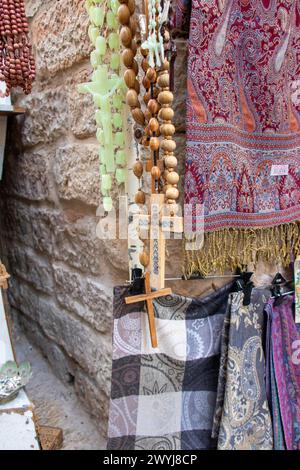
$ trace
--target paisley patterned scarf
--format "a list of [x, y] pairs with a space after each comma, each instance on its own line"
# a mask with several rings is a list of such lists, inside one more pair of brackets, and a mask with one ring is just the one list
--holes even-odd
[[293, 317], [294, 308], [293, 301], [293, 296], [286, 296], [280, 304], [276, 305], [275, 300], [270, 299], [266, 308], [269, 318], [271, 317], [271, 340], [269, 344], [270, 354], [272, 360], [267, 371], [271, 378], [271, 385], [270, 395], [273, 414], [274, 435], [276, 439], [274, 442], [276, 449], [300, 450], [300, 324], [295, 324]]
[[154, 303], [158, 341], [158, 349], [152, 349], [149, 334], [147, 315], [142, 304], [126, 305], [124, 299], [130, 293], [128, 287], [116, 287], [114, 294], [114, 320], [112, 382], [110, 406], [108, 438], [108, 449], [147, 450], [180, 450], [211, 449], [216, 447], [216, 440], [211, 438], [211, 433], [215, 406], [219, 367], [221, 332], [229, 294], [232, 288], [231, 284], [202, 299], [194, 299], [177, 295], [155, 299]]
[[205, 274], [215, 270], [234, 269], [262, 259], [278, 261], [288, 264], [292, 256], [300, 252], [300, 178], [298, 170], [300, 166], [300, 69], [299, 65], [300, 43], [300, 0], [176, 0], [177, 4], [175, 23], [176, 28], [189, 28], [189, 39], [187, 115], [187, 146], [185, 188], [185, 203], [191, 205], [193, 216], [189, 226], [194, 235], [204, 218], [204, 246], [187, 252], [186, 269], [187, 275], [199, 270]]
[[273, 448], [271, 416], [269, 411], [264, 380], [265, 364], [262, 341], [262, 334], [264, 319], [263, 311], [270, 292], [264, 289], [253, 289], [250, 306], [243, 306], [244, 293], [240, 292], [230, 294], [227, 311], [222, 333], [221, 360], [215, 415], [212, 435], [218, 438], [218, 450], [269, 450]]

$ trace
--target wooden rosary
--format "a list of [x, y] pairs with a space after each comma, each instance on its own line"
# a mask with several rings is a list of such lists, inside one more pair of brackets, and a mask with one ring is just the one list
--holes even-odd
[[[138, 127], [136, 134], [139, 138], [140, 145], [150, 148], [151, 154], [145, 168], [151, 171], [152, 187], [152, 193], [157, 194], [164, 192], [165, 196], [165, 201], [168, 205], [170, 215], [174, 216], [178, 209], [176, 202], [179, 196], [178, 186], [179, 176], [175, 169], [177, 165], [177, 160], [174, 154], [176, 144], [173, 138], [175, 131], [175, 126], [171, 123], [175, 113], [172, 108], [173, 94], [170, 90], [169, 62], [166, 58], [158, 67], [155, 62], [156, 53], [152, 54], [152, 60], [154, 60], [154, 67], [150, 67], [148, 60], [149, 51], [140, 46], [139, 49], [143, 57], [141, 64], [144, 75], [142, 82], [145, 91], [142, 104], [139, 96], [140, 92], [140, 86], [138, 81], [139, 67], [135, 58], [138, 50], [138, 45], [134, 38], [137, 31], [137, 21], [135, 17], [135, 7], [134, 0], [119, 0], [118, 19], [121, 24], [120, 35], [121, 41], [124, 47], [122, 54], [123, 63], [127, 69], [124, 74], [124, 80], [128, 88], [126, 96], [126, 102], [131, 109], [132, 116]], [[144, 165], [139, 156], [132, 170], [140, 182], [140, 186], [134, 200], [138, 204], [145, 204], [146, 196], [141, 187], [141, 182], [144, 170]], [[156, 20], [157, 44], [160, 31], [157, 19], [161, 9], [159, 1], [153, 0], [148, 10]], [[146, 268], [149, 264], [149, 255], [145, 249], [140, 255], [140, 263]], [[160, 148], [163, 152], [163, 160], [158, 159]]]
[[35, 64], [31, 48], [28, 37], [29, 28], [25, 12], [24, 4], [23, 0], [0, 0], [0, 55], [1, 59], [0, 66], [0, 80], [6, 82], [6, 90], [4, 95], [8, 96], [12, 87], [20, 86], [27, 95], [31, 92], [32, 84], [35, 78]]

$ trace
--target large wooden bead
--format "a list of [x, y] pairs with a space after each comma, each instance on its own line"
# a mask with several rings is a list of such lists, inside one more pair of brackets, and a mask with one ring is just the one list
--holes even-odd
[[159, 147], [160, 143], [158, 138], [156, 137], [151, 137], [150, 142], [150, 147], [152, 151], [155, 151], [159, 149]]
[[132, 40], [131, 43], [130, 48], [133, 52], [134, 56], [136, 55], [137, 51], [137, 45], [135, 40]]
[[164, 73], [160, 75], [159, 76], [157, 80], [158, 85], [162, 88], [165, 88], [169, 87], [170, 80], [169, 75], [168, 73]]
[[160, 127], [161, 133], [166, 136], [172, 136], [175, 132], [175, 126], [172, 124], [168, 123], [166, 124], [162, 124]]
[[145, 118], [144, 114], [140, 108], [139, 107], [135, 107], [137, 108], [132, 109], [132, 114], [134, 121], [143, 126], [145, 122]]
[[150, 99], [147, 106], [148, 106], [149, 111], [153, 114], [151, 115], [157, 114], [157, 113], [159, 109], [159, 105], [155, 99]]
[[136, 177], [139, 178], [142, 176], [143, 172], [143, 166], [142, 162], [138, 161], [134, 164], [133, 168], [133, 172]]
[[143, 49], [141, 46], [140, 51], [144, 58], [145, 56], [145, 59], [148, 55], [149, 51], [147, 49]]
[[117, 16], [118, 14], [118, 19], [121, 25], [125, 25], [129, 23], [130, 18], [131, 14], [129, 9], [127, 5], [125, 4], [121, 4], [118, 9]]
[[138, 204], [145, 204], [145, 194], [142, 190], [138, 190], [138, 191], [135, 196], [135, 203]]
[[151, 97], [150, 93], [148, 90], [144, 95], [143, 99], [145, 104], [147, 105]]
[[[160, 178], [161, 174], [161, 170], [157, 166], [153, 166], [151, 170], [151, 174], [154, 179], [157, 180]], [[150, 147], [151, 145], [151, 140], [150, 142]]]
[[172, 108], [168, 107], [162, 107], [160, 111], [159, 112], [159, 118], [166, 121], [172, 121], [172, 120], [174, 116], [174, 112]]
[[164, 158], [165, 166], [168, 168], [175, 168], [177, 165], [177, 158], [174, 156], [168, 156]]
[[139, 254], [139, 260], [142, 266], [147, 267], [149, 265], [150, 259], [148, 254], [146, 253], [148, 252], [143, 251], [143, 252]]
[[135, 87], [136, 75], [134, 70], [132, 69], [127, 69], [124, 74], [124, 80], [128, 88], [133, 88]]
[[137, 30], [137, 22], [135, 17], [133, 16], [131, 16], [129, 20], [129, 26], [131, 30], [133, 38], [136, 34]]
[[155, 133], [157, 132], [159, 128], [159, 124], [156, 118], [151, 118], [149, 122], [149, 127], [152, 133], [155, 132]]
[[163, 139], [161, 143], [161, 148], [165, 151], [169, 152], [173, 152], [176, 148], [176, 142], [173, 140], [167, 139]]
[[153, 83], [156, 81], [156, 76], [157, 76], [156, 72], [154, 68], [150, 68], [150, 66], [147, 70], [146, 75], [150, 82]]
[[126, 48], [122, 53], [122, 59], [124, 64], [127, 68], [131, 68], [133, 64], [134, 56], [133, 52], [130, 48]]
[[170, 65], [169, 61], [166, 59], [165, 60], [162, 66], [162, 70], [164, 70], [169, 71]]
[[143, 78], [142, 83], [145, 89], [147, 90], [149, 89], [151, 84], [149, 80], [146, 75]]
[[140, 107], [140, 106], [137, 93], [136, 92], [134, 89], [131, 89], [127, 91], [126, 98], [126, 103], [132, 108]]
[[179, 181], [179, 174], [174, 171], [168, 172], [166, 179], [168, 183], [173, 185], [178, 183]]
[[125, 47], [129, 47], [131, 45], [132, 41], [132, 34], [130, 28], [127, 26], [122, 26], [122, 27], [120, 31], [120, 38], [122, 43]]
[[176, 200], [179, 196], [179, 192], [177, 188], [173, 187], [172, 188], [168, 188], [166, 191], [166, 196], [169, 200], [170, 199]]
[[138, 95], [139, 95], [140, 91], [140, 84], [138, 80], [136, 80], [135, 79], [134, 88]]
[[174, 98], [173, 93], [169, 91], [166, 90], [159, 93], [158, 98], [159, 103], [163, 105], [167, 104], [171, 104]]
[[145, 119], [149, 122], [152, 116], [152, 113], [148, 110], [150, 109], [145, 109], [144, 112]]
[[131, 15], [133, 15], [133, 14], [135, 11], [135, 0], [128, 0], [127, 4]]
[[138, 75], [138, 70], [139, 72], [138, 68], [139, 69], [137, 61], [136, 61], [134, 58], [132, 67], [134, 71], [136, 76]]
[[145, 57], [142, 61], [141, 65], [144, 72], [146, 73], [149, 67], [150, 67], [147, 59]]

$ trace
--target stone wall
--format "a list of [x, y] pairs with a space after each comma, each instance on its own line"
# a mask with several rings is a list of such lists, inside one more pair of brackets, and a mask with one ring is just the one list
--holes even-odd
[[9, 294], [12, 316], [19, 321], [27, 334], [41, 349], [61, 379], [73, 383], [78, 395], [96, 418], [103, 433], [106, 431], [107, 409], [110, 384], [112, 305], [112, 287], [128, 279], [126, 242], [102, 241], [96, 237], [96, 226], [99, 220], [95, 212], [100, 201], [98, 145], [95, 136], [94, 106], [89, 96], [78, 95], [75, 85], [87, 80], [90, 74], [89, 60], [90, 46], [87, 36], [88, 17], [84, 8], [84, 0], [25, 0], [37, 67], [37, 78], [30, 97], [14, 96], [15, 102], [26, 109], [26, 115], [10, 119], [3, 180], [0, 184], [1, 256], [7, 264], [11, 276]]

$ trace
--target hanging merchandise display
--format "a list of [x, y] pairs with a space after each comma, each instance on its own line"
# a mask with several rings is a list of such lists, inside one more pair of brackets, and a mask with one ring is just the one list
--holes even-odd
[[[150, 201], [150, 208], [158, 204], [158, 218], [161, 217], [163, 203], [168, 202], [168, 213], [171, 217], [175, 216], [178, 210], [176, 202], [179, 196], [178, 186], [179, 176], [176, 172], [177, 160], [174, 154], [176, 145], [173, 139], [175, 128], [172, 122], [174, 113], [171, 107], [173, 95], [169, 89], [170, 83], [169, 68], [171, 63], [167, 57], [170, 53], [169, 47], [169, 35], [163, 20], [169, 11], [166, 7], [163, 16], [160, 2], [152, 0], [145, 8], [148, 14], [144, 32], [140, 32], [140, 36], [145, 36], [141, 46], [133, 40], [136, 30], [137, 21], [135, 15], [135, 4], [130, 0], [121, 0], [118, 14], [121, 25], [120, 36], [124, 48], [122, 55], [125, 67], [124, 80], [128, 88], [126, 96], [126, 103], [131, 108], [132, 116], [136, 123], [136, 129], [135, 134], [140, 148], [137, 154], [137, 160], [133, 167], [133, 172], [139, 180], [139, 188], [135, 198], [135, 203], [143, 206]], [[148, 249], [141, 229], [139, 237], [143, 240], [144, 248], [140, 255], [140, 264], [146, 268], [151, 264], [152, 286], [158, 288], [163, 287], [164, 279], [164, 255], [163, 234], [158, 226], [159, 237], [155, 240], [150, 242]], [[145, 171], [151, 172], [151, 198], [146, 198], [146, 192], [142, 187]], [[141, 54], [141, 68], [144, 73], [142, 84], [145, 91], [142, 101], [139, 96], [140, 90], [139, 79], [139, 66], [136, 58], [138, 50]], [[154, 228], [152, 214], [144, 223]], [[143, 151], [146, 155], [146, 161], [140, 156]], [[164, 151], [163, 158], [160, 158], [160, 148]], [[143, 225], [142, 216], [139, 225]], [[152, 197], [154, 195], [161, 195], [161, 197]], [[144, 213], [142, 207], [140, 213]], [[160, 219], [157, 226], [161, 224]], [[155, 264], [156, 268], [152, 269]]]
[[288, 295], [278, 299], [270, 299], [266, 307], [266, 312], [268, 316], [267, 367], [267, 374], [268, 394], [273, 417], [274, 443], [275, 449], [300, 450], [300, 340], [300, 324], [296, 324], [294, 320], [294, 295]]
[[213, 436], [218, 439], [218, 450], [271, 450], [273, 446], [273, 436], [272, 425], [265, 388], [265, 363], [263, 345], [264, 306], [271, 294], [269, 289], [260, 289], [256, 288], [252, 290], [250, 304], [243, 306], [244, 292], [238, 292], [230, 294], [227, 311], [225, 316], [221, 341], [221, 362], [217, 395], [217, 404], [214, 419]]
[[209, 272], [240, 267], [262, 260], [280, 262], [287, 265], [300, 250], [300, 181], [299, 177], [300, 153], [299, 50], [300, 19], [299, 2], [252, 1], [205, 1], [177, 0], [175, 23], [177, 28], [189, 28], [189, 46], [187, 92], [187, 146], [185, 184], [185, 202], [201, 209], [204, 220], [204, 248], [187, 252], [186, 273], [200, 272], [205, 275]]
[[12, 88], [21, 87], [26, 94], [30, 93], [32, 88], [32, 84], [35, 78], [35, 62], [32, 53], [32, 48], [30, 44], [28, 36], [29, 30], [28, 23], [25, 12], [24, 0], [0, 0], [0, 55], [1, 59], [0, 66], [0, 81], [6, 82], [6, 91], [0, 94], [8, 97]]
[[127, 306], [124, 299], [132, 294], [130, 287], [116, 287], [114, 293], [114, 318], [112, 382], [107, 449], [115, 450], [173, 450], [212, 449], [216, 447], [216, 440], [211, 438], [212, 421], [215, 407], [220, 353], [220, 336], [229, 293], [232, 289], [232, 283], [205, 298], [196, 299], [175, 295], [153, 299], [157, 328], [159, 350], [152, 349], [147, 314], [142, 303]]
[[96, 114], [97, 132], [96, 136], [100, 146], [99, 152], [100, 164], [101, 191], [103, 196], [103, 206], [106, 211], [110, 211], [112, 207], [112, 200], [110, 194], [114, 176], [118, 184], [124, 183], [126, 179], [126, 170], [125, 141], [122, 112], [125, 88], [123, 80], [120, 74], [120, 44], [118, 14], [118, 0], [110, 0], [106, 3], [102, 0], [86, 0], [86, 8], [91, 22], [88, 32], [91, 41], [95, 49], [91, 52], [90, 61], [94, 70], [91, 82], [78, 85], [78, 91], [84, 93], [91, 93], [97, 109]]

